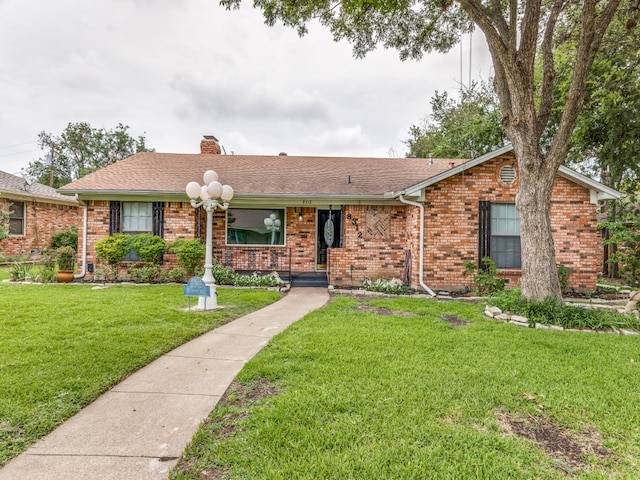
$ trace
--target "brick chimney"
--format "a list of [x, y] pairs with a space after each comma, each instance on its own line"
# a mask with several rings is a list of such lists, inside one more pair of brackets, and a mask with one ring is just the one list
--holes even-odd
[[204, 137], [201, 141], [200, 145], [200, 149], [202, 154], [221, 154], [221, 147], [216, 137], [212, 135], [204, 135]]

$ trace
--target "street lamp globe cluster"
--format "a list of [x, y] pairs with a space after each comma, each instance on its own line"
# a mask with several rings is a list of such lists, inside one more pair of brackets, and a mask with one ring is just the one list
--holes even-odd
[[188, 183], [186, 187], [186, 192], [190, 200], [192, 207], [196, 208], [203, 207], [207, 214], [206, 231], [205, 270], [204, 275], [202, 279], [206, 286], [210, 287], [210, 297], [199, 297], [198, 309], [203, 310], [208, 310], [217, 308], [217, 297], [215, 289], [215, 280], [212, 273], [213, 262], [212, 259], [212, 220], [213, 212], [218, 208], [225, 210], [229, 207], [229, 203], [234, 196], [234, 192], [232, 187], [228, 185], [222, 185], [218, 180], [218, 174], [212, 170], [207, 170], [203, 176], [204, 186], [194, 181]]

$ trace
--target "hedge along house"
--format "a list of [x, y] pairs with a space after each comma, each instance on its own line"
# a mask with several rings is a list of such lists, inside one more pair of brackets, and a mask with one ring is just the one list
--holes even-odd
[[[149, 232], [160, 235], [169, 242], [179, 238], [205, 238], [204, 211], [191, 207], [184, 188], [191, 181], [201, 182], [205, 170], [216, 170], [222, 183], [232, 186], [236, 193], [227, 211], [215, 211], [213, 223], [213, 253], [218, 262], [241, 271], [279, 272], [294, 279], [301, 274], [321, 273], [334, 286], [359, 286], [363, 279], [397, 278], [424, 290], [460, 288], [470, 281], [462, 276], [464, 262], [490, 256], [512, 286], [520, 279], [520, 250], [519, 221], [515, 206], [518, 178], [517, 165], [510, 145], [473, 160], [397, 158], [359, 158], [223, 155], [215, 137], [204, 137], [199, 154], [139, 153], [60, 188], [60, 193], [76, 195], [86, 207], [86, 221], [81, 237], [80, 265], [96, 262], [94, 242], [117, 231], [130, 234]], [[571, 283], [575, 288], [595, 289], [602, 251], [596, 219], [597, 202], [621, 197], [618, 192], [562, 166], [554, 187], [552, 215], [557, 260], [572, 269]], [[166, 254], [165, 261], [170, 264], [176, 261]]]
[[55, 189], [44, 185], [27, 181], [22, 177], [0, 171], [0, 209], [9, 209], [9, 236], [0, 242], [0, 255], [4, 257], [22, 257], [40, 253], [44, 249], [50, 246], [51, 238], [58, 233], [80, 225], [79, 204], [75, 198], [59, 194]]

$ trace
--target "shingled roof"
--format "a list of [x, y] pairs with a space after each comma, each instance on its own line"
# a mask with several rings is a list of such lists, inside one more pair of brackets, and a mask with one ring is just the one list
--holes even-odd
[[37, 183], [28, 184], [22, 177], [10, 174], [6, 172], [0, 171], [0, 196], [9, 196], [30, 199], [34, 199], [51, 203], [60, 203], [77, 205], [78, 201], [74, 198], [67, 195], [62, 195], [53, 188]]
[[381, 158], [323, 157], [281, 155], [275, 156], [196, 154], [181, 154], [141, 152], [77, 180], [59, 189], [60, 193], [71, 194], [75, 193], [88, 195], [143, 194], [184, 195], [185, 185], [192, 180], [202, 183], [202, 175], [207, 169], [218, 172], [220, 183], [232, 185], [237, 196], [287, 196], [298, 195], [321, 196], [355, 196], [374, 197], [401, 190], [461, 164], [467, 160], [453, 159]]

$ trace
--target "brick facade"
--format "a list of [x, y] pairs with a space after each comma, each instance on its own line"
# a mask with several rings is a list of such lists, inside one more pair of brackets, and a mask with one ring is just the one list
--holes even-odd
[[[50, 247], [52, 237], [61, 232], [68, 230], [73, 226], [81, 227], [81, 218], [79, 206], [51, 203], [30, 199], [14, 199], [25, 203], [25, 212], [24, 235], [11, 235], [0, 242], [0, 255], [7, 257], [27, 256], [34, 252]], [[0, 201], [0, 208], [5, 208], [7, 204], [11, 202], [11, 198], [3, 197]]]
[[[518, 168], [512, 155], [503, 155], [425, 188], [424, 204], [424, 283], [435, 289], [456, 289], [470, 284], [471, 280], [462, 276], [464, 261], [478, 262], [479, 201], [514, 203], [518, 187], [517, 179], [511, 184], [503, 183], [498, 173], [505, 164]], [[342, 205], [342, 247], [330, 248], [328, 252], [329, 283], [338, 286], [358, 286], [364, 278], [408, 279], [412, 286], [419, 288], [419, 238], [420, 210], [413, 205], [400, 204], [396, 205]], [[574, 288], [594, 289], [602, 257], [602, 249], [596, 219], [596, 206], [590, 202], [590, 190], [564, 178], [558, 176], [552, 196], [552, 222], [557, 260], [571, 269], [570, 282]], [[290, 269], [294, 272], [313, 272], [316, 268], [316, 209], [311, 207], [297, 209], [287, 207], [285, 224], [286, 242], [284, 246], [226, 246], [225, 212], [215, 211], [213, 221], [213, 239], [214, 253], [222, 264], [229, 264], [232, 256], [239, 262], [233, 266], [239, 270], [255, 270], [264, 272]], [[206, 213], [195, 209], [187, 202], [166, 202], [164, 208], [164, 238], [168, 243], [178, 238], [204, 238], [206, 227]], [[88, 201], [88, 262], [95, 262], [95, 242], [109, 233], [109, 201]], [[508, 286], [518, 285], [520, 277], [520, 270], [502, 270], [499, 274], [508, 279]], [[176, 263], [174, 255], [166, 254], [165, 263], [172, 266]]]

